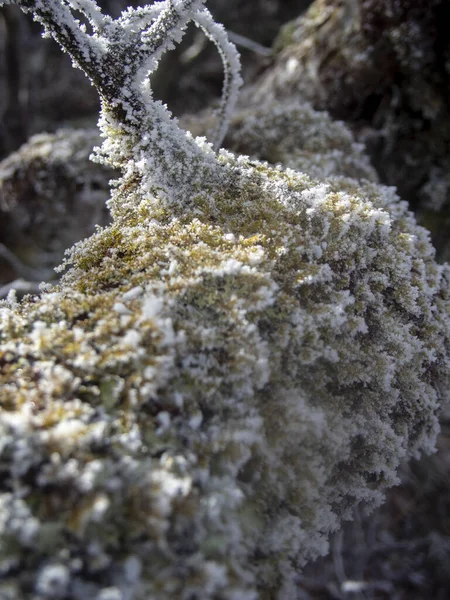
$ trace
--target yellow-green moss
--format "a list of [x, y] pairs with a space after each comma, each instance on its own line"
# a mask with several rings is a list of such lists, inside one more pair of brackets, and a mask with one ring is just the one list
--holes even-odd
[[[435, 411], [448, 383], [448, 270], [435, 264], [427, 235], [389, 189], [340, 177], [317, 182], [303, 175], [240, 159], [240, 173], [232, 186], [169, 208], [164, 199], [141, 197], [137, 214], [116, 204], [116, 221], [72, 249], [61, 283], [33, 299], [1, 306], [2, 361], [1, 388], [3, 445], [16, 489], [32, 480], [32, 495], [8, 496], [8, 512], [20, 510], [31, 541], [25, 541], [4, 521], [1, 530], [16, 543], [16, 552], [5, 546], [3, 556], [12, 554], [30, 574], [41, 561], [54, 561], [58, 547], [66, 547], [65, 569], [78, 557], [89, 573], [99, 563], [110, 586], [121, 571], [128, 551], [142, 564], [142, 575], [135, 587], [135, 599], [186, 597], [215, 584], [207, 598], [256, 597], [262, 589], [274, 594], [280, 577], [289, 582], [288, 562], [294, 567], [326, 551], [326, 538], [356, 502], [379, 503], [383, 488], [395, 482], [398, 461], [433, 446], [437, 426]], [[53, 550], [42, 551], [50, 512], [71, 539], [55, 537]], [[87, 563], [83, 553], [93, 542], [97, 552]]]

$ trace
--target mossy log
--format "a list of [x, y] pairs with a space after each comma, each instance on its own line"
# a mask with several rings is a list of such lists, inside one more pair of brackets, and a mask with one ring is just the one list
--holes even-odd
[[398, 187], [400, 196], [417, 206], [448, 210], [450, 200], [449, 155], [450, 139], [450, 46], [448, 32], [450, 5], [446, 0], [315, 0], [305, 15], [283, 27], [275, 44], [277, 56], [274, 64], [244, 98], [244, 103], [265, 101], [269, 98], [279, 100], [291, 97], [310, 101], [316, 109], [327, 110], [333, 118], [345, 120], [349, 124], [359, 141], [364, 142], [382, 182]]

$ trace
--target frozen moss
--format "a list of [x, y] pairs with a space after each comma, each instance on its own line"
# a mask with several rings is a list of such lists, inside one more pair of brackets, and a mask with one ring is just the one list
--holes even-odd
[[[328, 535], [357, 503], [379, 504], [384, 488], [395, 483], [398, 462], [422, 450], [432, 451], [437, 428], [435, 409], [448, 388], [448, 269], [435, 264], [428, 238], [390, 188], [338, 178], [317, 182], [304, 175], [239, 160], [240, 185], [197, 204], [189, 199], [172, 214], [154, 197], [142, 198], [138, 209], [160, 218], [125, 216], [74, 249], [63, 282], [37, 298], [2, 306], [2, 462], [6, 470], [2, 535], [2, 562], [6, 585], [15, 580], [19, 591], [57, 558], [70, 575], [70, 598], [93, 597], [112, 584], [131, 598], [210, 598], [273, 597], [282, 579], [287, 587], [281, 597], [291, 598], [291, 570], [326, 551]], [[132, 586], [125, 577], [126, 562], [133, 555], [142, 567]], [[15, 527], [11, 509], [26, 514], [27, 529]], [[97, 591], [83, 591], [92, 579]]]
[[[328, 113], [314, 110], [309, 103], [298, 100], [279, 101], [281, 102], [261, 102], [237, 111], [231, 120], [229, 130], [224, 142], [226, 148], [237, 154], [244, 154], [256, 159], [267, 161], [274, 166], [278, 164], [303, 172], [317, 178], [322, 178], [334, 175], [377, 181], [377, 175], [370, 163], [362, 144], [355, 143], [352, 133], [343, 123], [332, 120]], [[216, 123], [211, 111], [204, 111], [199, 115], [190, 115], [180, 118], [180, 124], [195, 135], [205, 135]]]
[[437, 228], [429, 218], [425, 221], [432, 226], [433, 240], [443, 258], [449, 255], [447, 244], [440, 232], [444, 229], [448, 239], [447, 215], [450, 199], [448, 150], [450, 142], [450, 126], [448, 104], [448, 92], [450, 84], [450, 47], [447, 24], [450, 17], [450, 4], [445, 0], [341, 0], [315, 0], [306, 13], [283, 27], [275, 45], [277, 53], [274, 62], [245, 94], [244, 105], [257, 105], [262, 102], [309, 101], [316, 110], [328, 110], [334, 119], [344, 119], [352, 129], [357, 139], [366, 144], [372, 162], [383, 182], [397, 187], [401, 197], [409, 201], [414, 208], [426, 209], [430, 206], [446, 205], [444, 221]]
[[[105, 77], [99, 88], [120, 93], [116, 102], [104, 98], [103, 131], [107, 136], [102, 155], [124, 171], [110, 198], [114, 222], [77, 245], [68, 253], [62, 282], [17, 304], [12, 293], [0, 306], [1, 375], [0, 462], [3, 475], [0, 502], [0, 592], [8, 597], [126, 600], [169, 599], [242, 600], [278, 598], [288, 600], [295, 596], [294, 572], [307, 561], [327, 552], [328, 537], [359, 503], [372, 508], [382, 501], [384, 489], [396, 483], [399, 462], [433, 448], [437, 431], [436, 411], [449, 386], [449, 269], [436, 264], [428, 236], [392, 190], [366, 180], [326, 175], [319, 165], [320, 179], [222, 151], [216, 154], [205, 141], [185, 135], [146, 91]], [[102, 32], [143, 26], [145, 40], [175, 39], [188, 18], [201, 8], [201, 2], [169, 2], [150, 13], [130, 10], [117, 22], [102, 20], [97, 4], [71, 1], [89, 16], [95, 30], [94, 45], [80, 47], [95, 62], [103, 51]], [[35, 4], [52, 27], [75, 27], [64, 5], [53, 1], [54, 14]], [[343, 127], [337, 126], [346, 148], [356, 150]]]

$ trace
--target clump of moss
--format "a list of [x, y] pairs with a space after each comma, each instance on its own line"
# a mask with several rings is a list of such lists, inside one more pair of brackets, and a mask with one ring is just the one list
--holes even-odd
[[[409, 201], [431, 231], [440, 259], [446, 260], [449, 254], [447, 218], [450, 201], [449, 159], [450, 129], [448, 105], [448, 92], [450, 85], [450, 47], [447, 26], [450, 16], [450, 5], [444, 0], [415, 0], [343, 0], [315, 0], [306, 13], [283, 27], [275, 44], [276, 55], [273, 64], [246, 92], [243, 105], [247, 107], [269, 102], [309, 101], [316, 110], [328, 110], [333, 119], [344, 119], [359, 141], [365, 144], [372, 163], [383, 183], [396, 186], [401, 197]], [[444, 219], [434, 219], [431, 212], [438, 209]]]
[[16, 152], [0, 162], [0, 231], [2, 242], [23, 264], [23, 271], [14, 264], [10, 264], [0, 272], [0, 282], [5, 283], [21, 276], [36, 279], [53, 277], [52, 268], [61, 262], [65, 250], [75, 242], [93, 233], [95, 224], [104, 225], [110, 220], [105, 204], [109, 196], [109, 181], [115, 174], [113, 170], [95, 165], [89, 158], [93, 148], [99, 141], [99, 133], [94, 130], [77, 130], [63, 129], [51, 134], [42, 133], [34, 136]]
[[[159, 206], [164, 218], [137, 222], [127, 214], [73, 249], [63, 281], [37, 298], [2, 306], [2, 441], [1, 460], [7, 473], [4, 480], [1, 561], [6, 586], [13, 586], [18, 598], [37, 586], [49, 568], [65, 570], [64, 598], [102, 597], [110, 587], [129, 598], [167, 598], [270, 597], [283, 580], [281, 597], [292, 597], [292, 569], [327, 551], [327, 538], [357, 503], [379, 504], [384, 488], [396, 482], [396, 468], [402, 459], [433, 448], [437, 427], [435, 410], [448, 385], [448, 268], [435, 265], [428, 236], [389, 188], [342, 178], [315, 181], [305, 175], [239, 159], [240, 178], [235, 187], [194, 203], [190, 198], [167, 219], [164, 203], [154, 197], [140, 198], [140, 209]], [[23, 514], [19, 529], [11, 514]], [[223, 161], [234, 164], [231, 155], [223, 155]]]

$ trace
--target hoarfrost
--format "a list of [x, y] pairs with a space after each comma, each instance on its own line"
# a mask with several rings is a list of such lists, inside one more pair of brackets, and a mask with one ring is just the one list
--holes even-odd
[[[94, 1], [17, 0], [17, 4], [34, 15], [89, 75], [103, 99], [101, 125], [106, 140], [98, 156], [123, 171], [109, 202], [115, 221], [70, 250], [62, 282], [41, 292], [43, 297], [0, 303], [1, 374], [0, 455], [7, 487], [0, 493], [0, 563], [5, 584], [19, 595], [32, 584], [43, 597], [155, 599], [193, 598], [255, 599], [261, 594], [290, 600], [294, 592], [294, 570], [327, 551], [327, 538], [359, 503], [377, 507], [387, 487], [396, 484], [399, 461], [434, 449], [439, 402], [449, 396], [449, 267], [437, 265], [428, 235], [391, 189], [369, 181], [324, 174], [327, 164], [310, 175], [292, 168], [285, 169], [223, 151], [216, 154], [209, 143], [184, 133], [164, 106], [152, 98], [148, 76], [164, 52], [179, 39], [188, 20], [197, 20], [217, 42], [231, 75], [225, 81], [219, 138], [223, 133], [238, 86], [238, 63], [222, 29], [213, 24], [199, 0], [176, 0], [125, 11], [116, 21], [104, 18]], [[314, 118], [344, 138], [350, 153], [357, 152], [347, 131], [315, 113]], [[91, 22], [93, 34], [81, 30], [70, 9], [80, 10]], [[363, 161], [354, 168], [369, 172]], [[274, 111], [272, 124], [283, 118]]]

